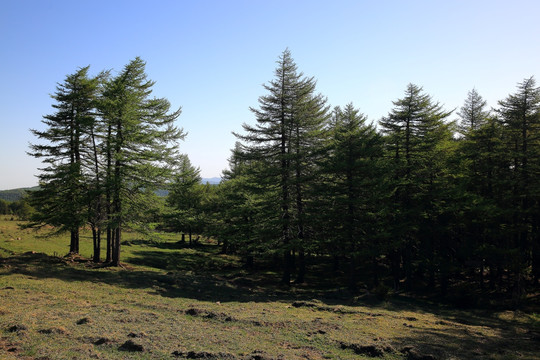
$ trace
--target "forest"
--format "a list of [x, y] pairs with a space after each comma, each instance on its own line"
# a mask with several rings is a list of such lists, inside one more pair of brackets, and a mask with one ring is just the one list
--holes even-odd
[[510, 94], [491, 109], [476, 90], [471, 88], [460, 109], [446, 109], [419, 85], [408, 84], [401, 98], [395, 100], [384, 118], [372, 122], [353, 104], [330, 105], [324, 95], [316, 90], [316, 79], [302, 74], [288, 49], [279, 56], [273, 78], [263, 86], [258, 102], [250, 109], [256, 122], [242, 126], [219, 185], [201, 184], [200, 171], [179, 148], [185, 131], [175, 125], [182, 109], [171, 109], [168, 99], [151, 97], [154, 82], [146, 76], [144, 60], [135, 57], [116, 76], [106, 71], [92, 77], [85, 66], [61, 81], [53, 94], [53, 112], [43, 117], [44, 130], [31, 130], [36, 138], [28, 153], [43, 160], [38, 190], [30, 192], [25, 200], [32, 206], [27, 227], [45, 228], [54, 233], [70, 233], [70, 253], [78, 254], [81, 228], [92, 229], [94, 262], [120, 266], [123, 231], [157, 231], [181, 233], [181, 240], [194, 244], [202, 237], [217, 241], [223, 253], [240, 256], [247, 270], [278, 269], [285, 286], [305, 283], [313, 273], [328, 280], [343, 281], [353, 295], [362, 287], [382, 294], [392, 291], [447, 294], [451, 289], [462, 291], [465, 300], [473, 302], [477, 295], [505, 298], [517, 307], [527, 296], [538, 293], [540, 270], [540, 91], [533, 76], [521, 80]]

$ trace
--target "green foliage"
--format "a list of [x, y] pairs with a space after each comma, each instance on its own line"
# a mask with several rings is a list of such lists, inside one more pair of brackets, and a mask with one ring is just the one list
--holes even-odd
[[[420, 248], [430, 248], [428, 257], [433, 257], [438, 246], [442, 252], [447, 251], [444, 244], [433, 244], [432, 239], [441, 239], [445, 230], [438, 223], [441, 210], [438, 206], [443, 205], [446, 197], [444, 193], [446, 179], [445, 174], [446, 160], [449, 154], [449, 143], [452, 137], [449, 124], [443, 121], [452, 113], [443, 110], [441, 105], [434, 103], [429, 95], [422, 93], [422, 88], [409, 83], [405, 93], [405, 97], [394, 102], [394, 108], [387, 117], [382, 119], [380, 124], [385, 135], [389, 173], [389, 180], [393, 189], [393, 199], [388, 205], [394, 209], [391, 213], [391, 221], [388, 225], [391, 233], [391, 243], [390, 248], [394, 278], [394, 286], [399, 286], [399, 259], [403, 258], [403, 267], [408, 287], [412, 287], [415, 260]], [[440, 231], [439, 235], [435, 235], [432, 231]], [[424, 239], [423, 230], [427, 230]]]
[[9, 214], [9, 203], [6, 201], [2, 199], [0, 199], [0, 214], [4, 215]]
[[[243, 124], [245, 135], [235, 134], [243, 143], [238, 153], [249, 165], [247, 175], [255, 178], [253, 189], [266, 204], [262, 208], [271, 209], [275, 204], [279, 204], [279, 210], [275, 210], [268, 220], [258, 228], [266, 231], [265, 238], [281, 250], [283, 258], [283, 281], [286, 285], [290, 282], [292, 270], [292, 251], [296, 250], [302, 255], [308, 242], [305, 219], [306, 193], [312, 179], [313, 160], [320, 146], [322, 131], [328, 117], [327, 112], [326, 99], [315, 93], [315, 80], [298, 72], [289, 50], [285, 50], [279, 58], [274, 80], [263, 86], [269, 94], [259, 97], [259, 108], [251, 108], [258, 124], [254, 126]], [[303, 282], [303, 266], [301, 262], [297, 280]]]
[[32, 226], [39, 227], [46, 225], [52, 225], [60, 231], [67, 231], [71, 233], [70, 252], [77, 253], [79, 249], [79, 229], [85, 222], [85, 204], [84, 163], [89, 161], [86, 157], [86, 145], [89, 141], [88, 135], [95, 122], [95, 115], [94, 111], [99, 82], [98, 78], [89, 78], [88, 73], [89, 67], [83, 67], [73, 74], [67, 76], [63, 83], [58, 84], [56, 93], [51, 96], [57, 102], [51, 106], [56, 110], [53, 114], [44, 116], [42, 122], [46, 127], [45, 131], [32, 130], [33, 134], [44, 143], [31, 144], [31, 156], [42, 159], [45, 166], [39, 176], [40, 188], [30, 194], [30, 202], [37, 209], [32, 218]]
[[[458, 112], [459, 122], [448, 121], [452, 111], [447, 111], [418, 85], [408, 84], [403, 97], [393, 102], [393, 109], [375, 126], [351, 104], [330, 113], [326, 98], [316, 92], [316, 80], [300, 73], [288, 49], [278, 59], [274, 78], [263, 86], [266, 92], [252, 110], [255, 125], [244, 124], [219, 186], [201, 185], [200, 170], [177, 150], [184, 133], [174, 125], [181, 111], [170, 111], [170, 103], [164, 98], [151, 98], [154, 82], [147, 79], [144, 62], [136, 57], [115, 77], [106, 72], [90, 78], [87, 66], [66, 77], [53, 96], [55, 113], [44, 117], [45, 131], [32, 131], [43, 143], [31, 145], [32, 155], [45, 160], [39, 188], [29, 197], [35, 212], [24, 202], [8, 204], [0, 201], [0, 213], [17, 213], [21, 218], [31, 215], [33, 227], [51, 226], [54, 232], [71, 232], [70, 252], [78, 252], [79, 230], [86, 226], [92, 230], [94, 261], [100, 261], [100, 235], [106, 233], [106, 261], [119, 265], [121, 244], [131, 245], [121, 237], [124, 229], [134, 229], [149, 236], [156, 227], [189, 234], [190, 246], [193, 235], [216, 239], [223, 253], [239, 256], [247, 267], [268, 266], [282, 271], [282, 282], [289, 287], [294, 274], [299, 285], [309, 278], [308, 270], [326, 269], [325, 279], [347, 282], [353, 293], [366, 286], [386, 299], [391, 283], [396, 290], [438, 289], [444, 296], [454, 289], [455, 299], [476, 299], [468, 303], [479, 305], [493, 294], [512, 297], [516, 306], [537, 290], [540, 277], [540, 130], [540, 91], [532, 77], [519, 84], [516, 93], [499, 102], [499, 107], [492, 111], [474, 88]], [[168, 267], [182, 267], [169, 253], [165, 261]], [[166, 200], [155, 195], [158, 189], [168, 192]], [[152, 264], [160, 262], [159, 254], [150, 254]]]
[[33, 187], [29, 188], [20, 188], [8, 190], [4, 190], [0, 191], [0, 200], [8, 201], [9, 202], [18, 201], [22, 199], [28, 192], [33, 191], [38, 189], [38, 187]]
[[458, 126], [458, 129], [461, 134], [465, 136], [481, 127], [489, 116], [489, 111], [486, 110], [487, 103], [475, 89], [474, 89], [469, 92], [464, 104], [458, 113], [461, 120]]
[[[317, 232], [324, 235], [325, 241], [320, 245], [334, 257], [348, 257], [350, 264], [349, 282], [352, 289], [356, 288], [357, 263], [373, 262], [377, 252], [376, 248], [380, 246], [377, 230], [381, 224], [379, 203], [382, 197], [381, 170], [382, 150], [382, 139], [372, 124], [366, 124], [367, 118], [350, 104], [343, 109], [337, 107], [334, 111], [334, 116], [329, 127], [330, 138], [325, 150], [325, 156], [321, 157], [319, 164], [320, 177], [314, 190], [314, 204], [311, 216], [317, 219]], [[372, 274], [376, 278], [378, 274]]]
[[5, 214], [9, 213], [15, 215], [21, 220], [29, 220], [33, 215], [35, 211], [33, 207], [29, 204], [28, 200], [26, 197], [18, 201], [14, 202], [13, 202], [8, 205], [8, 212]]
[[55, 232], [67, 231], [71, 233], [70, 252], [78, 253], [79, 249], [79, 229], [87, 223], [92, 228], [94, 245], [94, 260], [99, 262], [100, 240], [102, 231], [107, 227], [107, 260], [118, 265], [120, 258], [121, 231], [123, 226], [143, 227], [145, 216], [156, 202], [154, 191], [164, 186], [174, 168], [179, 140], [183, 138], [183, 132], [175, 127], [174, 122], [180, 114], [180, 110], [169, 112], [170, 104], [165, 98], [150, 98], [153, 82], [146, 79], [145, 64], [139, 57], [131, 61], [115, 78], [104, 72], [95, 77], [88, 77], [88, 67], [82, 68], [72, 75], [68, 75], [63, 83], [58, 85], [57, 91], [53, 96], [55, 113], [44, 117], [45, 131], [31, 130], [43, 143], [31, 145], [32, 155], [43, 160], [46, 165], [40, 176], [40, 188], [31, 194], [31, 202], [37, 209], [31, 226], [53, 225]]
[[114, 264], [119, 265], [122, 227], [132, 222], [150, 205], [153, 192], [164, 185], [171, 176], [178, 153], [178, 142], [185, 135], [173, 124], [180, 114], [181, 110], [170, 112], [170, 103], [166, 98], [150, 98], [154, 82], [147, 79], [144, 61], [135, 57], [117, 76], [106, 81], [98, 107], [103, 117], [104, 157], [106, 180], [105, 185], [108, 219], [108, 248], [111, 247], [111, 259]]
[[167, 217], [169, 226], [171, 229], [189, 234], [189, 242], [192, 243], [193, 232], [199, 234], [204, 233], [208, 221], [205, 207], [206, 207], [213, 188], [209, 185], [201, 185], [200, 170], [192, 165], [187, 156], [183, 154], [180, 158], [178, 167], [169, 188], [170, 190], [167, 199], [167, 204], [174, 209]]

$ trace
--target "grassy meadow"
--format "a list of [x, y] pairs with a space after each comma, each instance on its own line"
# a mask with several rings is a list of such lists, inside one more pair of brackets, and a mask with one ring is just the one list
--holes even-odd
[[126, 233], [122, 250], [123, 267], [109, 268], [91, 263], [91, 238], [87, 232], [81, 239], [81, 257], [64, 257], [68, 250], [69, 236], [44, 238], [32, 230], [19, 230], [17, 221], [0, 217], [0, 359], [350, 359], [540, 359], [540, 316], [535, 311], [481, 310], [461, 310], [402, 295], [382, 300], [368, 293], [352, 299], [339, 285], [328, 284], [313, 286], [314, 281], [287, 289], [278, 285], [279, 276], [270, 272], [248, 273], [234, 256], [221, 255], [216, 244], [205, 242], [191, 248], [178, 242], [179, 236], [147, 237], [134, 233]]

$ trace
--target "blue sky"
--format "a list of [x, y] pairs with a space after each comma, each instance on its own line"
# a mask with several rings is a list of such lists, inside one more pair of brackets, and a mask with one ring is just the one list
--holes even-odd
[[154, 95], [167, 98], [175, 108], [183, 107], [178, 123], [189, 134], [180, 147], [200, 169], [204, 177], [220, 176], [235, 141], [232, 131], [241, 131], [242, 122], [254, 123], [249, 107], [256, 107], [258, 97], [265, 94], [261, 85], [272, 79], [277, 58], [286, 48], [290, 49], [300, 71], [317, 79], [317, 88], [333, 106], [352, 103], [375, 122], [388, 113], [394, 101], [401, 97], [408, 83], [417, 84], [449, 110], [462, 105], [468, 91], [475, 87], [491, 107], [516, 89], [517, 83], [531, 76], [540, 77], [540, 4], [537, 0], [491, 1], [472, 0], [378, 1], [313, 0], [261, 1], [257, 0], [187, 1], [103, 1], [1, 0], [0, 5], [0, 110], [0, 189], [35, 186], [40, 161], [27, 156], [28, 143], [34, 141], [29, 128], [42, 129], [42, 116], [53, 112], [49, 95], [54, 92], [56, 84], [80, 67], [90, 65], [93, 75], [104, 69], [119, 70], [137, 55], [146, 61], [148, 78], [155, 80]]

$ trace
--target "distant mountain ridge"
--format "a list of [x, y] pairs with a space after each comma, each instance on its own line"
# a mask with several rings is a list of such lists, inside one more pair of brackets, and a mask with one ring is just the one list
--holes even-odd
[[211, 178], [202, 178], [201, 183], [206, 184], [206, 183], [215, 185], [220, 183], [222, 179], [219, 177], [213, 177]]
[[34, 187], [21, 188], [6, 190], [1, 190], [0, 193], [0, 199], [13, 202], [14, 201], [18, 201], [29, 191], [34, 191], [38, 189], [40, 187], [36, 186]]
[[[34, 187], [21, 188], [5, 190], [0, 190], [0, 199], [11, 202], [15, 201], [19, 201], [29, 191], [34, 191], [40, 188], [36, 186]], [[221, 182], [221, 178], [217, 177], [213, 177], [211, 178], [202, 178], [201, 181], [202, 184], [207, 184], [216, 185]], [[169, 192], [165, 190], [159, 190], [155, 193], [160, 196], [166, 196]]]

